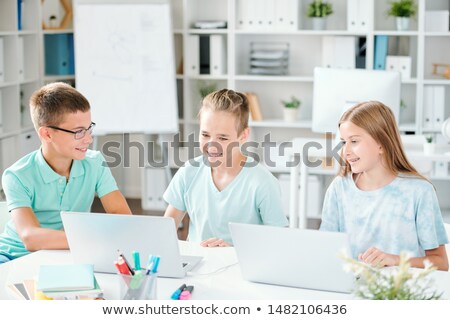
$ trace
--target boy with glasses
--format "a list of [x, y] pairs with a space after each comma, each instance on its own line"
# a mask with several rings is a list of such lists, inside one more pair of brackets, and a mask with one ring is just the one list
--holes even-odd
[[8, 209], [11, 213], [11, 218], [0, 237], [0, 263], [20, 257], [34, 251], [45, 249], [67, 249], [68, 245], [60, 215], [60, 211], [73, 211], [88, 212], [97, 193], [106, 212], [113, 213], [130, 214], [131, 212], [125, 199], [119, 190], [109, 168], [100, 152], [87, 149], [93, 140], [91, 136], [95, 123], [91, 121], [90, 105], [86, 98], [69, 85], [62, 83], [51, 83], [34, 92], [30, 100], [30, 110], [33, 123], [41, 141], [41, 148], [23, 157], [4, 172], [2, 182], [7, 201]]

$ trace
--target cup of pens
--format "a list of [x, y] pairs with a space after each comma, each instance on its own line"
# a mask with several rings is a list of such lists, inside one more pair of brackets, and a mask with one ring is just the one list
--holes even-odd
[[139, 253], [135, 251], [133, 253], [134, 269], [123, 254], [119, 251], [119, 255], [118, 260], [114, 263], [119, 273], [120, 278], [120, 298], [123, 300], [157, 300], [157, 269], [160, 261], [160, 257], [150, 255], [146, 268], [141, 268]]

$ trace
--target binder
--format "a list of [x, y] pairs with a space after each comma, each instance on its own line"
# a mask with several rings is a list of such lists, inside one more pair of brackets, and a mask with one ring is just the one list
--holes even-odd
[[375, 35], [375, 40], [374, 69], [379, 70], [386, 70], [386, 59], [388, 47], [388, 36], [382, 35], [377, 35], [376, 37]]
[[195, 76], [200, 74], [200, 60], [199, 55], [200, 41], [200, 37], [197, 35], [188, 35], [187, 42], [187, 50], [188, 48], [186, 55], [186, 74], [191, 76]]
[[25, 54], [24, 47], [24, 39], [21, 35], [19, 38], [18, 36], [18, 57], [17, 55], [18, 63], [18, 80], [20, 81], [24, 81], [25, 77], [25, 69], [24, 52]]
[[433, 97], [434, 91], [433, 86], [425, 86], [424, 89], [424, 94], [423, 115], [423, 129], [432, 129], [433, 125], [433, 117], [434, 119], [433, 110], [433, 105], [434, 105], [433, 101]]
[[367, 32], [372, 29], [373, 21], [373, 14], [372, 16], [373, 8], [373, 0], [347, 0], [347, 30], [355, 32]]
[[256, 94], [251, 92], [247, 92], [244, 94], [246, 94], [248, 101], [251, 119], [254, 121], [261, 121], [264, 119], [263, 118], [258, 98]]
[[226, 74], [226, 65], [227, 59], [226, 50], [225, 37], [221, 35], [210, 35], [210, 75], [222, 75]]
[[1, 36], [0, 38], [0, 82], [4, 82], [5, 80], [5, 68], [4, 55], [5, 57], [4, 50], [4, 40]]
[[210, 64], [210, 36], [208, 35], [202, 35], [200, 36], [199, 37], [199, 56], [200, 70], [200, 74], [210, 74], [210, 69], [211, 71]]
[[18, 30], [22, 30], [22, 21], [23, 11], [24, 1], [22, 0], [17, 0], [17, 21], [18, 25], [17, 26]]
[[163, 199], [163, 195], [165, 190], [168, 186], [166, 175], [165, 168], [145, 167], [145, 179], [143, 179], [144, 187], [144, 196], [142, 199], [142, 208], [146, 210], [165, 210], [167, 206]]
[[2, 105], [3, 104], [2, 97], [2, 92], [0, 89], [0, 133], [4, 132], [3, 131], [3, 119], [2, 112], [3, 114]]
[[411, 78], [411, 57], [407, 56], [387, 56], [386, 59], [386, 70], [393, 71], [397, 71], [401, 73], [402, 79], [407, 79]]
[[237, 0], [236, 7], [236, 28], [241, 30], [245, 30], [248, 29], [249, 25], [248, 16], [248, 12], [249, 6], [248, 8], [247, 0]]
[[444, 117], [445, 115], [445, 87], [443, 86], [433, 86], [433, 95], [434, 99], [433, 104], [433, 125], [434, 129], [439, 130], [441, 130], [442, 125], [445, 119]]
[[53, 34], [51, 35], [45, 35], [44, 41], [45, 43], [45, 73], [51, 75], [74, 75], [74, 59], [73, 34]]
[[347, 0], [347, 30], [350, 31], [358, 31], [358, 10], [359, 0]]
[[[275, 3], [275, 28], [278, 30], [289, 31], [293, 31], [298, 30], [299, 26], [299, 2], [296, 0], [277, 0]], [[272, 11], [272, 8], [268, 7], [268, 11]]]
[[340, 36], [324, 36], [322, 40], [322, 66], [329, 68], [339, 68], [354, 69], [356, 65], [355, 66], [356, 48], [356, 37]]

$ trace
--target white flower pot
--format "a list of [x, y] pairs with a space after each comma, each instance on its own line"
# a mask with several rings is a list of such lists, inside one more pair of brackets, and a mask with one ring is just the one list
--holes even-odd
[[284, 108], [284, 120], [287, 122], [296, 122], [297, 120], [298, 113], [298, 109], [296, 108]]
[[424, 143], [424, 154], [427, 155], [431, 155], [435, 153], [435, 149], [436, 145], [435, 143], [426, 143], [428, 142]]
[[326, 23], [327, 21], [325, 17], [312, 17], [312, 26], [313, 30], [325, 30], [326, 28]]
[[410, 18], [408, 17], [396, 17], [396, 23], [398, 32], [399, 31], [405, 31], [409, 30], [409, 24]]

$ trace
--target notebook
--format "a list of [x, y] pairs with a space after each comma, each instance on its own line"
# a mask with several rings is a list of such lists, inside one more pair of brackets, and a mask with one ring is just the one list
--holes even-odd
[[92, 264], [74, 264], [72, 265], [41, 265], [39, 270], [36, 289], [40, 291], [63, 291], [86, 290], [90, 290], [94, 288], [94, 269]]
[[350, 256], [350, 249], [348, 235], [343, 233], [339, 233], [258, 225], [230, 223], [229, 226], [240, 266], [244, 279], [255, 282], [312, 289], [347, 293], [351, 292], [354, 281], [354, 276], [344, 271], [343, 266], [344, 262], [338, 256], [344, 252]]
[[61, 212], [62, 219], [72, 257], [76, 263], [93, 263], [95, 272], [117, 273], [114, 263], [118, 257], [118, 249], [122, 252], [130, 263], [132, 263], [132, 252], [137, 250], [140, 254], [141, 266], [145, 268], [150, 254], [160, 256], [160, 263], [158, 269], [158, 277], [164, 277], [181, 278], [185, 276], [187, 271], [191, 270], [203, 257], [195, 256], [181, 256], [179, 251], [178, 240], [175, 224], [173, 218], [154, 216], [92, 213], [69, 212]]

